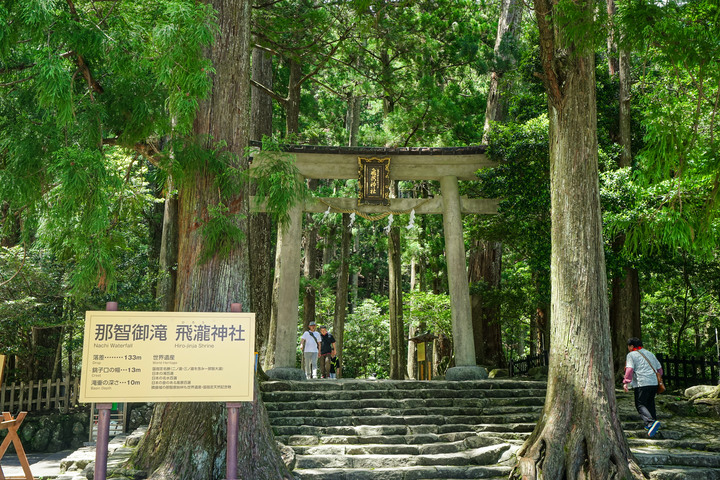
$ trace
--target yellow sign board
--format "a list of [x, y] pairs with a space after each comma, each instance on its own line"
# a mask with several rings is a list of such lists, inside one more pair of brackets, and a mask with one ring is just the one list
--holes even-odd
[[80, 401], [88, 403], [133, 402], [197, 402], [210, 401], [231, 402], [254, 401], [254, 357], [255, 313], [122, 312], [118, 311], [88, 311], [86, 315], [81, 376]]
[[5, 355], [0, 355], [0, 385], [2, 384], [3, 380], [3, 374], [5, 363]]
[[417, 361], [421, 362], [426, 360], [426, 357], [425, 342], [422, 342], [417, 344]]

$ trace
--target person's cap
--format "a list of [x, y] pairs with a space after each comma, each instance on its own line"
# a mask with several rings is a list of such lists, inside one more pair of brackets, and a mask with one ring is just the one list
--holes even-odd
[[313, 321], [311, 321], [310, 323], [309, 321], [309, 326], [314, 326], [317, 324]]
[[323, 325], [318, 328], [320, 329], [322, 330], [323, 329], [327, 330], [327, 327]]

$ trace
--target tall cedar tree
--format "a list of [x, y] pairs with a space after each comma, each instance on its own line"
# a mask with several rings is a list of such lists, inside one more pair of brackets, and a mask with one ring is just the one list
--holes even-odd
[[[240, 215], [247, 205], [246, 191], [242, 191], [233, 198], [219, 198], [216, 174], [207, 165], [203, 165], [179, 188], [179, 251], [175, 310], [194, 312], [228, 311], [232, 301], [249, 305], [250, 288], [249, 253], [246, 242], [232, 244], [225, 255], [215, 250], [208, 259], [203, 253], [207, 239], [199, 222], [208, 222], [216, 205], [224, 201], [229, 209], [228, 220], [247, 233], [247, 216]], [[210, 97], [199, 105], [193, 127], [196, 137], [225, 141], [229, 161], [236, 162], [235, 168], [246, 169], [248, 164], [243, 152], [249, 140], [250, 76], [250, 0], [216, 0], [212, 4], [218, 13], [219, 33], [208, 53], [216, 72]], [[150, 478], [175, 479], [216, 479], [225, 477], [226, 439], [226, 408], [220, 403], [167, 403], [156, 405], [150, 427], [136, 455], [136, 463], [153, 473]], [[272, 479], [284, 478], [289, 475], [277, 449], [256, 384], [255, 402], [243, 404], [239, 411], [238, 472], [241, 478]]]
[[534, 4], [539, 31], [544, 84], [547, 90], [550, 134], [552, 242], [551, 261], [551, 346], [547, 394], [544, 411], [535, 429], [518, 453], [518, 464], [513, 475], [526, 479], [617, 479], [642, 478], [641, 472], [632, 460], [618, 415], [613, 377], [606, 279], [599, 197], [594, 51], [591, 44], [567, 29], [580, 25], [587, 31], [594, 28], [594, 3], [587, 0], [535, 0]]

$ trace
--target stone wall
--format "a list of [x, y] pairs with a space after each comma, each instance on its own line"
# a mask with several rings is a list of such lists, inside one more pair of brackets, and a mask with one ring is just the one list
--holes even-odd
[[[54, 413], [36, 414], [29, 412], [18, 431], [24, 448], [26, 452], [56, 452], [61, 450], [78, 448], [88, 441], [89, 412], [79, 410], [73, 413], [67, 414]], [[7, 430], [0, 430], [0, 439], [4, 439], [7, 434]]]

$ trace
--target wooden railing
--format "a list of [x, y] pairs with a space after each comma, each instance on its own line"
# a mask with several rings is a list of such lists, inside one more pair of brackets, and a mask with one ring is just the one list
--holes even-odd
[[79, 379], [55, 380], [48, 380], [3, 384], [0, 388], [0, 411], [22, 411], [57, 410], [64, 413], [78, 404]]
[[665, 384], [673, 388], [686, 388], [700, 384], [713, 385], [718, 385], [718, 362], [715, 360], [708, 360], [704, 358], [675, 358], [662, 354], [658, 354], [657, 357], [663, 368], [663, 377]]
[[543, 366], [548, 366], [548, 350], [541, 352], [541, 354], [533, 356], [528, 356], [523, 359], [514, 360], [510, 359], [508, 363], [509, 365], [509, 373], [511, 377], [518, 375], [526, 375], [531, 368]]
[[[718, 385], [719, 366], [717, 360], [708, 360], [704, 358], [678, 358], [670, 357], [664, 354], [656, 354], [663, 368], [663, 379], [668, 387], [679, 389], [701, 384]], [[542, 354], [509, 361], [509, 376], [526, 375], [531, 368], [548, 365], [548, 351], [542, 352]]]

